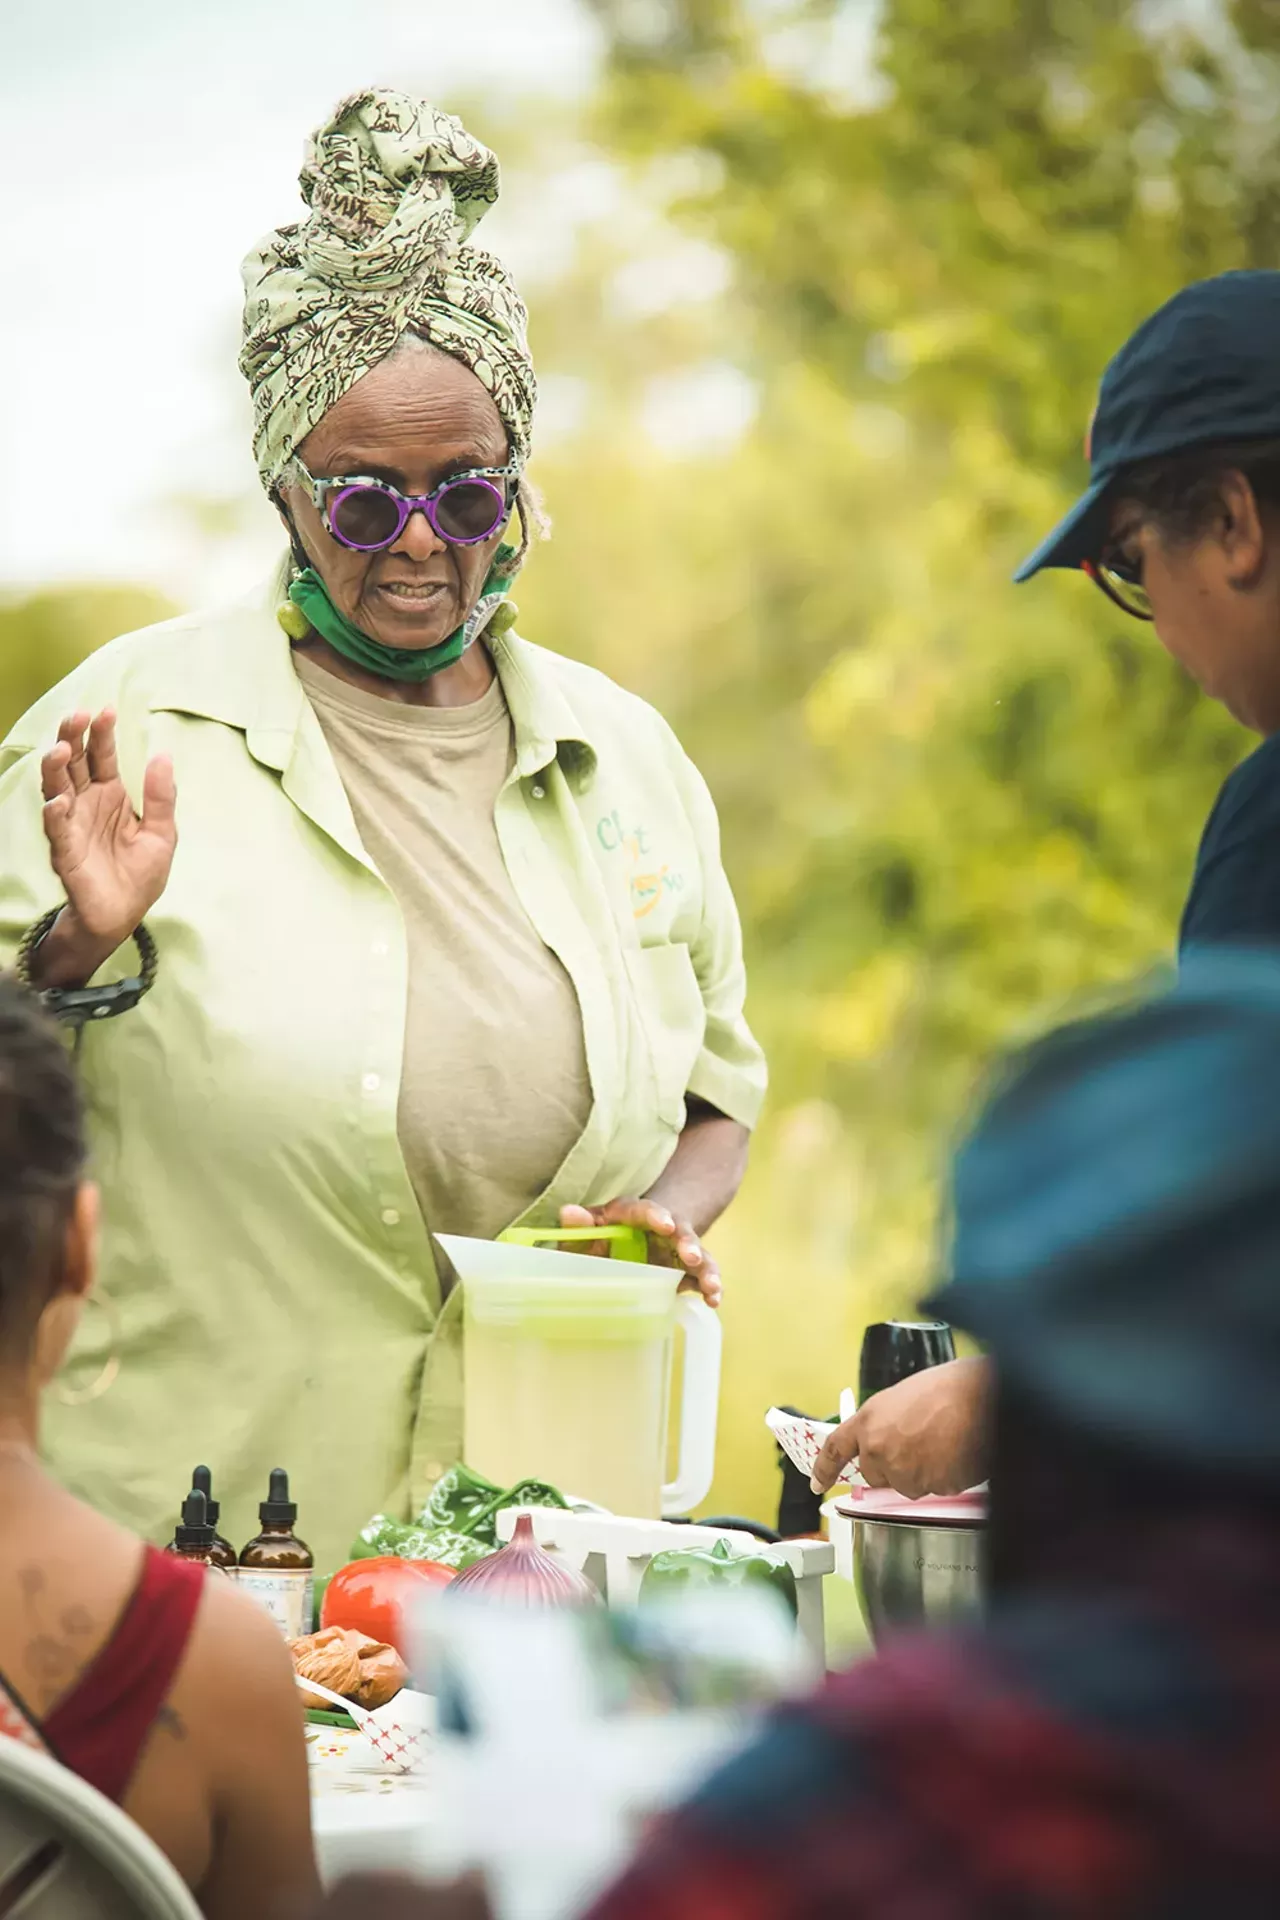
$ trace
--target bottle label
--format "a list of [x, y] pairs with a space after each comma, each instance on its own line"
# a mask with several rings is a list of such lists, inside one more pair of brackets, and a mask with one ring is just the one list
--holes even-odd
[[310, 1632], [313, 1610], [313, 1577], [312, 1572], [242, 1568], [238, 1572], [237, 1583], [241, 1590], [255, 1598], [273, 1618], [287, 1639], [297, 1639]]

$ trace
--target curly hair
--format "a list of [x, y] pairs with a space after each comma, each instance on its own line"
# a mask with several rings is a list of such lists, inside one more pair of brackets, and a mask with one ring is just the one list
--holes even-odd
[[11, 979], [0, 976], [0, 1338], [11, 1351], [0, 1358], [14, 1358], [13, 1345], [29, 1342], [41, 1313], [55, 1290], [60, 1249], [84, 1173], [87, 1153], [84, 1105], [71, 1058], [58, 1030], [48, 1021], [35, 998]]

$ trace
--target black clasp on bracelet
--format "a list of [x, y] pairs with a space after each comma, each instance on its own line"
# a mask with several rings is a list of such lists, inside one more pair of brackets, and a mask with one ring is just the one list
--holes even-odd
[[132, 1010], [140, 1001], [147, 989], [140, 977], [132, 977], [96, 988], [49, 989], [38, 994], [42, 1004], [59, 1023], [78, 1029], [92, 1021], [116, 1016]]
[[[34, 989], [43, 1006], [59, 1022], [79, 1033], [89, 1022], [118, 1016], [134, 1009], [153, 984], [158, 970], [158, 952], [155, 941], [141, 922], [131, 935], [142, 963], [138, 975], [97, 987]], [[31, 987], [31, 965], [39, 946], [51, 931], [62, 910], [60, 905], [45, 915], [26, 932], [19, 948], [16, 965], [17, 977], [23, 985]]]

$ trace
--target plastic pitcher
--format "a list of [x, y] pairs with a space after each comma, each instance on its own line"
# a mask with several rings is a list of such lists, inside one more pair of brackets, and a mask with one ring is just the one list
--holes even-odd
[[[437, 1235], [437, 1243], [462, 1284], [465, 1337], [464, 1457], [469, 1465], [504, 1486], [532, 1476], [619, 1514], [649, 1518], [687, 1514], [706, 1496], [713, 1479], [721, 1351], [720, 1320], [695, 1293], [678, 1293], [679, 1272], [643, 1264], [644, 1241], [634, 1229], [525, 1230], [495, 1243]], [[674, 1339], [677, 1325], [685, 1332], [676, 1479], [664, 1484]], [[560, 1251], [571, 1241], [611, 1244], [618, 1256], [609, 1259]]]

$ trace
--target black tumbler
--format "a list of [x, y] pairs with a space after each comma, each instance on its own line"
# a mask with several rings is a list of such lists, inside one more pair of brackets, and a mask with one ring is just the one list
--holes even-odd
[[917, 1322], [892, 1321], [870, 1325], [866, 1328], [861, 1350], [859, 1373], [858, 1403], [861, 1407], [872, 1395], [920, 1371], [953, 1360], [956, 1356], [954, 1337], [949, 1324], [938, 1321]]

